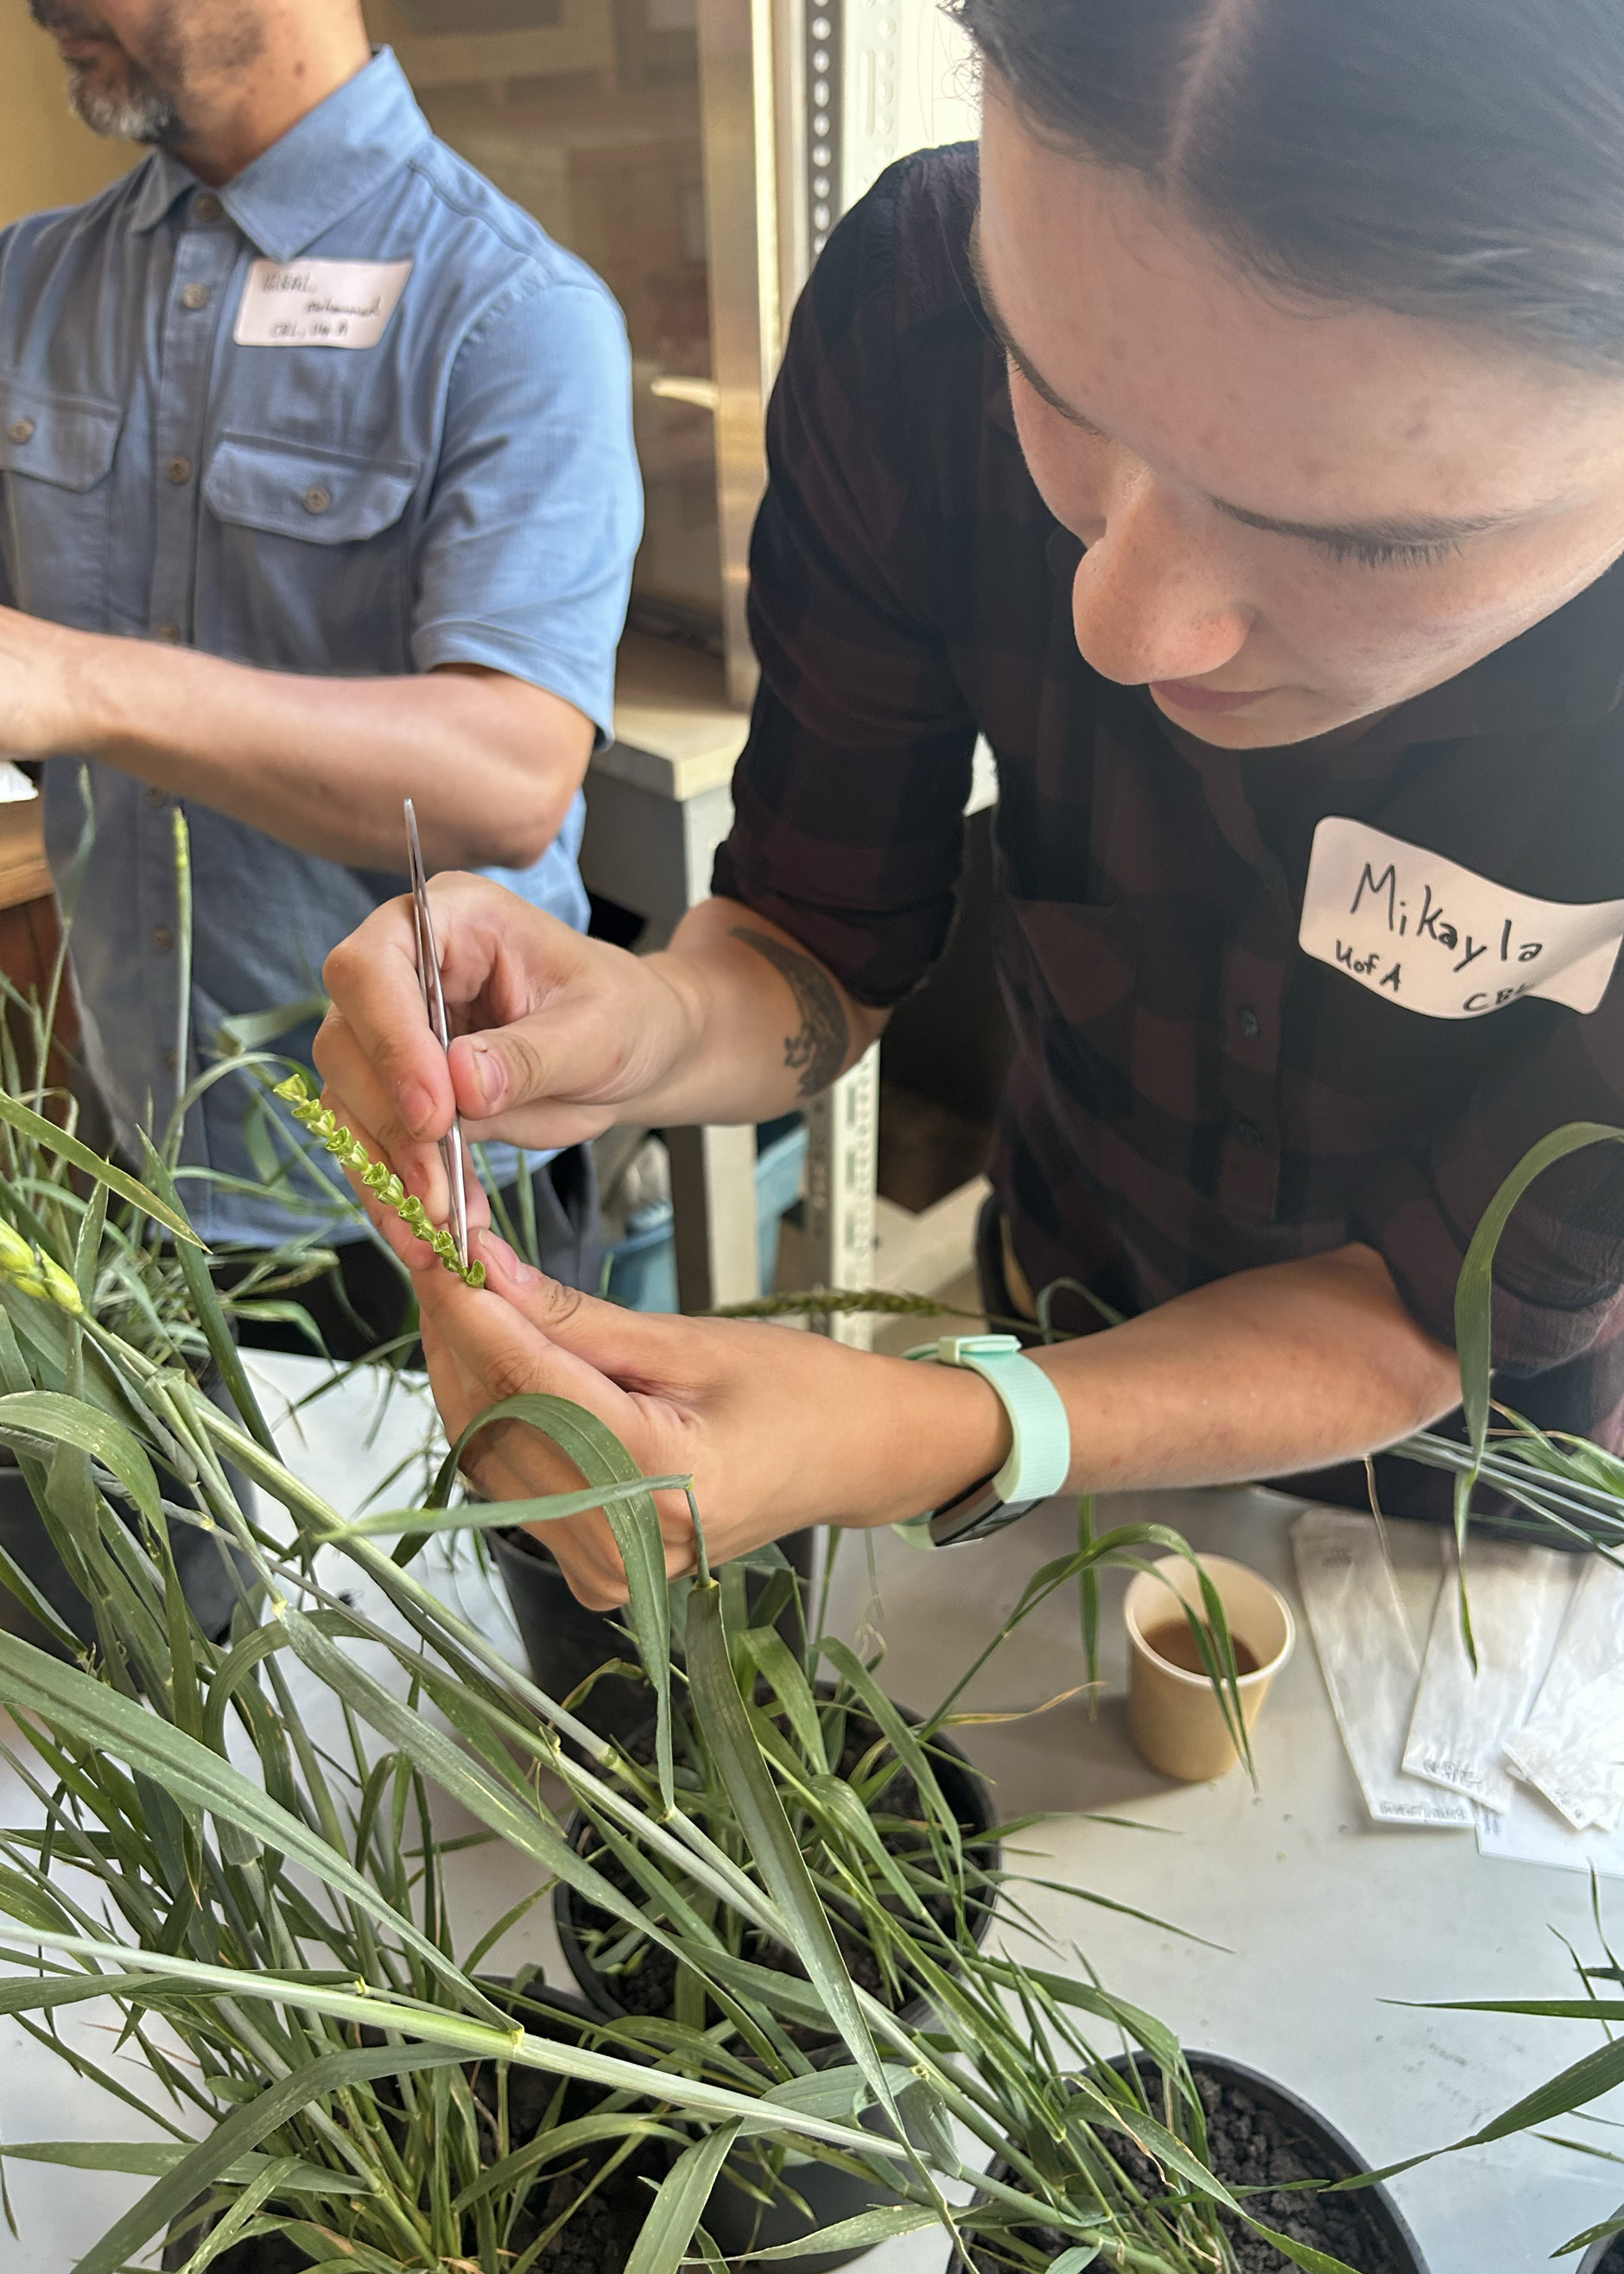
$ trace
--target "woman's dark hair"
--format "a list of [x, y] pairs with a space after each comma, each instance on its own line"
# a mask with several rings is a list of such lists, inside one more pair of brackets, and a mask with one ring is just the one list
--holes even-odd
[[1263, 283], [1294, 295], [1356, 301], [1490, 331], [1572, 364], [1599, 369], [1624, 365], [1624, 0], [951, 0], [951, 8], [1035, 132], [1103, 163], [1139, 172]]

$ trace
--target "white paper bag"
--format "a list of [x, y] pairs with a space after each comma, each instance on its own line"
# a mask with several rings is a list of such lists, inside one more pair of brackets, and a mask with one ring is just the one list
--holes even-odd
[[1502, 1751], [1506, 1738], [1524, 1723], [1542, 1683], [1582, 1566], [1574, 1556], [1532, 1546], [1468, 1540], [1465, 1577], [1478, 1664], [1475, 1674], [1462, 1639], [1453, 1544], [1434, 1615], [1403, 1758], [1405, 1769], [1501, 1815], [1510, 1809], [1514, 1786]]
[[1469, 1829], [1474, 1820], [1469, 1802], [1405, 1773], [1401, 1762], [1420, 1675], [1420, 1659], [1409, 1630], [1386, 1546], [1373, 1517], [1330, 1507], [1313, 1507], [1297, 1519], [1292, 1536], [1299, 1587], [1344, 1746], [1372, 1818], [1380, 1822]]
[[1624, 1815], [1624, 1571], [1601, 1556], [1591, 1556], [1583, 1568], [1536, 1704], [1526, 1723], [1506, 1740], [1505, 1753], [1514, 1770], [1545, 1796], [1576, 1831], [1613, 1831]]

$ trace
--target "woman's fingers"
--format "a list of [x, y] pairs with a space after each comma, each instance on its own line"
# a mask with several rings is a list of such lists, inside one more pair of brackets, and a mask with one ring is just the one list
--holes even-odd
[[485, 1266], [487, 1285], [558, 1347], [598, 1372], [659, 1394], [681, 1394], [693, 1382], [696, 1358], [720, 1323], [674, 1319], [665, 1314], [635, 1312], [572, 1289], [527, 1265], [496, 1233], [485, 1231], [476, 1244], [476, 1253]]
[[[514, 1306], [467, 1287], [435, 1262], [416, 1273], [425, 1346], [437, 1402], [454, 1438], [473, 1418], [506, 1398], [530, 1391], [568, 1398], [605, 1423], [646, 1474], [683, 1472], [680, 1433], [650, 1402], [635, 1398], [577, 1356], [555, 1345]], [[515, 1498], [578, 1488], [585, 1480], [553, 1442], [522, 1422], [504, 1420], [474, 1440], [463, 1465], [495, 1497]], [[538, 1527], [579, 1596], [605, 1609], [627, 1600], [624, 1572], [606, 1520], [597, 1513]], [[685, 1502], [680, 1495], [657, 1495], [669, 1576], [677, 1577], [692, 1567], [693, 1540]]]
[[435, 1049], [418, 989], [410, 904], [403, 900], [378, 911], [328, 955], [323, 974], [334, 1006], [318, 1043], [318, 1062], [325, 1079], [350, 1096], [390, 1148], [443, 1135], [455, 1103], [475, 1140], [503, 1139], [537, 1149], [567, 1145], [603, 1130], [656, 1062], [663, 1065], [673, 1023], [671, 994], [632, 956], [587, 938], [485, 879], [447, 873], [431, 880], [430, 897], [454, 1041], [448, 1058]]
[[[621, 1438], [641, 1465], [645, 1465], [636, 1439], [650, 1434], [635, 1403], [619, 1385], [573, 1352], [559, 1345], [514, 1306], [472, 1291], [431, 1257], [427, 1268], [413, 1269], [423, 1317], [449, 1345], [468, 1377], [488, 1391], [487, 1404], [527, 1391], [543, 1391], [570, 1398], [596, 1414]], [[495, 1240], [488, 1231], [477, 1243], [481, 1259], [488, 1259]]]
[[313, 1046], [316, 1063], [327, 1087], [343, 1093], [395, 1158], [412, 1147], [432, 1146], [448, 1129], [455, 1104], [447, 1059], [430, 1027], [418, 973], [411, 901], [404, 896], [382, 906], [353, 934], [332, 951], [324, 965], [324, 980], [333, 1003]]

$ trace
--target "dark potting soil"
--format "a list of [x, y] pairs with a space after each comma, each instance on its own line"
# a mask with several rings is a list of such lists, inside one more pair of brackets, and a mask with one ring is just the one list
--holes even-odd
[[[677, 1962], [668, 1952], [646, 1944], [632, 1969], [602, 1976], [605, 1986], [630, 2015], [667, 2019], [674, 2011]], [[827, 1904], [838, 1944], [853, 1982], [878, 1999], [890, 2004], [894, 1995], [868, 1943], [855, 1926], [843, 1923], [834, 1900]], [[922, 1797], [913, 1774], [899, 1765], [868, 1807], [870, 1814], [916, 1824], [925, 1813]], [[882, 1735], [876, 1725], [854, 1712], [848, 1714], [848, 1735], [835, 1773], [848, 1782]], [[741, 1954], [752, 1962], [804, 1979], [806, 1970], [798, 1954], [747, 1931]], [[923, 1832], [891, 1828], [882, 1834], [888, 1850], [900, 1858], [929, 1854], [929, 1840]], [[601, 1928], [613, 1937], [620, 1923], [583, 1901], [575, 1909], [580, 1932]], [[601, 1854], [593, 1859], [603, 1874], [635, 1900], [643, 1892], [614, 1858]], [[653, 1728], [640, 1731], [626, 1750], [643, 1765], [651, 1764], [656, 1746]], [[927, 1909], [943, 1928], [952, 1930], [952, 1907], [945, 1898], [925, 1898]], [[786, 2033], [805, 2050], [824, 2043], [826, 2034], [791, 2027]], [[888, 1909], [901, 1909], [892, 1897], [882, 1896]], [[970, 1834], [981, 1828], [972, 1823], [962, 1827]]]
[[[617, 2186], [618, 2173], [603, 2195], [589, 2197], [534, 2262], [535, 2274], [622, 2274], [649, 2202], [648, 2191], [631, 2182]], [[214, 2262], [214, 2274], [308, 2274], [313, 2263], [303, 2248], [282, 2234], [252, 2238], [230, 2247]], [[568, 2207], [582, 2186], [579, 2176], [561, 2176], [554, 2180], [543, 2200], [530, 2199], [540, 2216], [516, 2223], [511, 2248], [515, 2254]], [[186, 2248], [196, 2248], [195, 2233]]]
[[1620, 2235], [1612, 2241], [1595, 2270], [1595, 2274], [1624, 2274], [1624, 2235]]
[[[1305, 2180], [1333, 2180], [1350, 2176], [1355, 2168], [1320, 2142], [1304, 2138], [1288, 2116], [1255, 2098], [1243, 2084], [1191, 2064], [1205, 2112], [1210, 2167], [1230, 2187], [1261, 2188], [1267, 2192], [1247, 2197], [1248, 2210], [1294, 2242], [1330, 2253], [1360, 2274], [1404, 2274], [1370, 2210], [1360, 2196], [1279, 2192]], [[1229, 2241], [1237, 2274], [1295, 2274], [1290, 2260], [1230, 2213], [1221, 2211], [1218, 2218]], [[1125, 2138], [1113, 2151], [1123, 2169], [1148, 2196], [1169, 2191], [1154, 2163]], [[1034, 2243], [1059, 2255], [1069, 2241], [1053, 2229], [1034, 2225], [1025, 2232]], [[971, 2254], [977, 2274], [999, 2274], [995, 2259], [979, 2251]]]
[[[613, 2180], [604, 2194], [593, 2195], [582, 2204], [536, 2261], [537, 2274], [622, 2274], [650, 2199], [647, 2192], [631, 2182], [632, 2194], [624, 2187], [616, 2192]], [[578, 2176], [561, 2176], [552, 2182], [536, 2232], [568, 2210], [581, 2187]], [[522, 2247], [516, 2227], [514, 2239], [515, 2249]]]
[[[281, 2234], [255, 2237], [231, 2246], [213, 2262], [214, 2274], [308, 2274], [312, 2263], [304, 2250]], [[182, 2266], [197, 2246], [199, 2235], [195, 2229], [186, 2237], [184, 2252], [177, 2256], [170, 2250], [165, 2253], [165, 2265]]]

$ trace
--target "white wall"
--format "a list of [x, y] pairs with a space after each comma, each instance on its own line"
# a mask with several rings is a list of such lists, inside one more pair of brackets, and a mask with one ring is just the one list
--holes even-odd
[[913, 150], [976, 138], [980, 119], [968, 42], [935, 0], [846, 0], [843, 62], [845, 76], [841, 178], [843, 207], [855, 202], [891, 161]]

